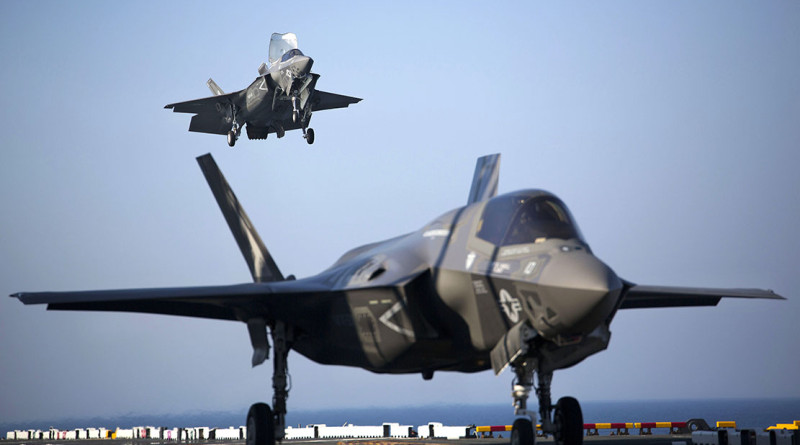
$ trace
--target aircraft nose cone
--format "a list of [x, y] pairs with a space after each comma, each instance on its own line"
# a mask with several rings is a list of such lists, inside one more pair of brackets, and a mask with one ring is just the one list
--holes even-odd
[[613, 271], [601, 261], [585, 250], [561, 251], [552, 257], [544, 269], [538, 283], [540, 300], [543, 307], [538, 311], [534, 325], [545, 336], [586, 334], [592, 331], [610, 315], [614, 308], [623, 286], [621, 281]]

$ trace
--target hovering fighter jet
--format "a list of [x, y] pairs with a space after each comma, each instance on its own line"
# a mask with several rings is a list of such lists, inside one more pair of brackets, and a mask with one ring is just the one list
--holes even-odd
[[249, 267], [254, 283], [220, 286], [66, 292], [20, 293], [12, 295], [26, 304], [48, 304], [47, 309], [157, 313], [246, 322], [253, 348], [252, 366], [265, 362], [271, 349], [267, 327], [274, 347], [273, 405], [254, 403], [247, 416], [247, 445], [271, 445], [284, 437], [287, 396], [287, 355], [292, 349], [318, 363], [352, 366], [387, 374], [417, 373], [430, 380], [435, 371], [476, 372], [491, 369], [498, 374], [509, 366], [516, 376], [512, 394], [516, 415], [511, 436], [513, 445], [533, 445], [536, 412], [527, 408], [527, 400], [537, 375], [538, 415], [545, 433], [553, 435], [558, 445], [581, 445], [584, 436], [581, 405], [573, 397], [563, 397], [553, 406], [550, 389], [553, 372], [576, 364], [608, 346], [611, 320], [619, 309], [717, 305], [722, 297], [784, 299], [771, 291], [755, 289], [713, 289], [637, 285], [620, 278], [593, 253], [563, 201], [544, 190], [521, 190], [497, 196], [499, 154], [478, 159], [467, 205], [444, 213], [413, 233], [352, 249], [325, 271], [307, 278], [284, 277], [210, 155], [199, 156], [198, 162]]
[[262, 63], [258, 70], [259, 76], [247, 89], [227, 94], [210, 78], [206, 83], [215, 96], [165, 105], [165, 108], [182, 113], [194, 113], [188, 131], [227, 135], [228, 146], [233, 147], [241, 133], [241, 127], [246, 126], [248, 139], [266, 139], [271, 132], [282, 138], [287, 130], [301, 129], [308, 144], [313, 144], [315, 136], [313, 129], [309, 127], [312, 111], [344, 108], [362, 99], [315, 90], [320, 75], [310, 72], [314, 61], [297, 49], [297, 37], [293, 33], [275, 34], [271, 37], [269, 49], [269, 65]]

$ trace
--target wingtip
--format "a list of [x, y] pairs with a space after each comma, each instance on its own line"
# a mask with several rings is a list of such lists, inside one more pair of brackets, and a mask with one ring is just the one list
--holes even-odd
[[768, 289], [767, 292], [773, 296], [773, 299], [782, 300], [787, 300], [787, 298], [777, 293], [773, 290], [772, 289]]

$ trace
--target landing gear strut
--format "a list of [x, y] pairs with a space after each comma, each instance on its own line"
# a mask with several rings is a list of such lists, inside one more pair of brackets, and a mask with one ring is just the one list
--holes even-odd
[[293, 123], [297, 123], [300, 119], [300, 111], [297, 106], [297, 101], [298, 97], [296, 92], [294, 92], [291, 97], [292, 107], [292, 117]]
[[285, 432], [286, 402], [289, 394], [288, 381], [288, 368], [287, 357], [291, 346], [292, 334], [291, 329], [283, 322], [277, 321], [272, 329], [272, 334], [274, 349], [272, 386], [273, 390], [273, 402], [272, 409], [265, 403], [257, 403], [251, 406], [247, 419], [247, 432], [246, 445], [275, 445], [276, 441], [281, 441], [284, 437]]
[[230, 147], [234, 147], [237, 140], [241, 133], [241, 128], [239, 124], [236, 119], [237, 110], [235, 105], [231, 104], [231, 108], [230, 113], [231, 113], [232, 125], [231, 130], [228, 131], [227, 136], [227, 142]]
[[[536, 373], [538, 386], [535, 391], [539, 404], [539, 417], [541, 421], [541, 429], [544, 434], [553, 434], [556, 445], [583, 445], [583, 420], [581, 408], [577, 400], [571, 397], [562, 397], [553, 408], [550, 389], [552, 380], [552, 372], [543, 372], [539, 369]], [[514, 400], [515, 413], [518, 417], [513, 424], [511, 438], [511, 445], [533, 445], [535, 441], [533, 430], [534, 414], [527, 410], [527, 399], [533, 384], [533, 375], [535, 367], [527, 361], [514, 367], [516, 377], [513, 387], [512, 396]]]
[[528, 361], [513, 367], [516, 374], [516, 378], [512, 385], [512, 396], [514, 400], [515, 415], [517, 418], [513, 423], [511, 435], [511, 445], [533, 445], [535, 442], [535, 434], [534, 430], [535, 414], [527, 410], [527, 399], [533, 385], [532, 381], [533, 377], [534, 369], [533, 365]]

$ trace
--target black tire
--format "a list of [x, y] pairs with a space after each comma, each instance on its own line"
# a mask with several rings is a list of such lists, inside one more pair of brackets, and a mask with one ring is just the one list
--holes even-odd
[[531, 420], [524, 418], [519, 418], [514, 421], [512, 428], [510, 445], [534, 445], [535, 441], [535, 436]]
[[246, 445], [275, 445], [274, 422], [272, 411], [268, 405], [264, 403], [256, 403], [251, 406], [247, 418], [247, 430]]
[[227, 137], [227, 142], [230, 147], [234, 147], [236, 140], [236, 136], [235, 132], [231, 130], [231, 131], [228, 132]]
[[564, 397], [559, 399], [556, 405], [554, 415], [554, 422], [556, 431], [555, 436], [555, 441], [557, 445], [582, 445], [584, 432], [583, 423], [582, 411], [578, 402], [574, 397]]
[[309, 145], [313, 144], [314, 143], [315, 137], [314, 131], [311, 127], [306, 130], [306, 140]]

